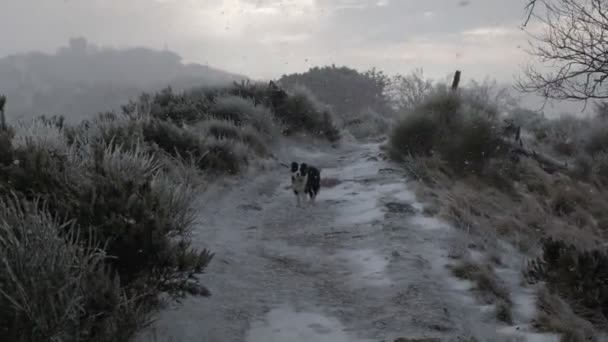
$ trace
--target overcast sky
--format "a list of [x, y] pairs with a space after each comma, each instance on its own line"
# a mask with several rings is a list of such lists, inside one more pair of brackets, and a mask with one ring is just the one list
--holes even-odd
[[36, 50], [51, 52], [74, 36], [83, 36], [96, 45], [120, 47], [137, 45], [158, 48], [167, 47], [183, 56], [185, 61], [206, 64], [257, 78], [273, 78], [285, 73], [306, 70], [309, 66], [331, 64], [352, 66], [361, 69], [375, 66], [390, 73], [410, 71], [413, 67], [423, 67], [426, 75], [436, 78], [445, 76], [457, 68], [462, 69], [464, 77], [482, 77], [488, 74], [502, 81], [511, 80], [527, 57], [518, 46], [525, 47], [527, 37], [519, 28], [524, 18], [525, 0], [28, 0], [2, 0], [0, 11], [0, 55]]

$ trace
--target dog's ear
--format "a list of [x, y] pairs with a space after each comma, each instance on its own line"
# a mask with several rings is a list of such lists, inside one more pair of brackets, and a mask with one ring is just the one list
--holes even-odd
[[300, 170], [302, 173], [306, 173], [308, 169], [308, 167], [306, 163], [302, 163], [301, 165], [300, 163]]
[[299, 167], [298, 163], [294, 162], [292, 162], [291, 165], [291, 172], [295, 172], [297, 171]]

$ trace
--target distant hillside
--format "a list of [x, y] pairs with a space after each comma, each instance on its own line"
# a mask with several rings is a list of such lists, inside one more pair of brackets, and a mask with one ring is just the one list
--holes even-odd
[[340, 67], [333, 66], [314, 67], [303, 73], [296, 73], [282, 76], [279, 80], [281, 85], [290, 88], [299, 85], [306, 87], [322, 102], [331, 106], [337, 114], [343, 116], [358, 113], [363, 109], [370, 108], [379, 112], [385, 112], [389, 110], [384, 92], [389, 80], [385, 74], [374, 69], [363, 72], [344, 66]]
[[244, 79], [245, 77], [198, 64], [183, 64], [180, 56], [173, 52], [140, 47], [124, 49], [99, 47], [89, 43], [83, 38], [70, 39], [68, 46], [59, 48], [54, 54], [32, 52], [0, 58], [0, 93], [6, 94], [8, 98], [6, 109], [9, 119], [26, 118], [42, 114], [53, 115], [63, 115], [70, 120], [77, 120], [104, 111], [116, 108], [141, 92], [160, 89], [170, 85], [176, 90], [180, 90], [201, 86], [217, 86]]

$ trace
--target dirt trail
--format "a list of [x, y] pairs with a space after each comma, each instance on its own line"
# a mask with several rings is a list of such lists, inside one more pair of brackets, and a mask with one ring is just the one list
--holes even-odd
[[[289, 178], [285, 169], [277, 166], [260, 174], [209, 189], [200, 199], [200, 228], [195, 233], [195, 246], [210, 248], [216, 255], [202, 281], [214, 294], [209, 298], [188, 298], [181, 305], [163, 311], [153, 327], [140, 336], [139, 341], [212, 342], [310, 342], [317, 341], [336, 342], [391, 341], [397, 337], [437, 337], [445, 341], [492, 341], [516, 341], [515, 337], [499, 333], [502, 327], [480, 309], [467, 294], [467, 285], [452, 279], [445, 267], [450, 242], [456, 233], [440, 221], [422, 214], [422, 206], [406, 187], [402, 172], [379, 157], [379, 144], [357, 144], [326, 151], [291, 150], [279, 157], [288, 161], [304, 161], [320, 167], [322, 176], [337, 178], [342, 182], [333, 188], [322, 188], [316, 206], [303, 209], [296, 208], [293, 193], [287, 189]], [[527, 337], [522, 340], [545, 341], [539, 337]]]

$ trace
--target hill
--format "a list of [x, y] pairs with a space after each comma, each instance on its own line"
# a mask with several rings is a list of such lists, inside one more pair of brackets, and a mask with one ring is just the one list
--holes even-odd
[[0, 58], [0, 93], [6, 94], [9, 99], [6, 110], [10, 119], [29, 118], [40, 115], [63, 115], [70, 121], [89, 117], [99, 112], [116, 108], [144, 91], [154, 91], [170, 85], [177, 90], [183, 90], [197, 86], [218, 86], [247, 78], [200, 64], [185, 64], [179, 55], [173, 52], [140, 47], [120, 49], [107, 47], [100, 47], [90, 43], [85, 38], [71, 38], [67, 47], [61, 47], [53, 54], [34, 52], [13, 55]]

